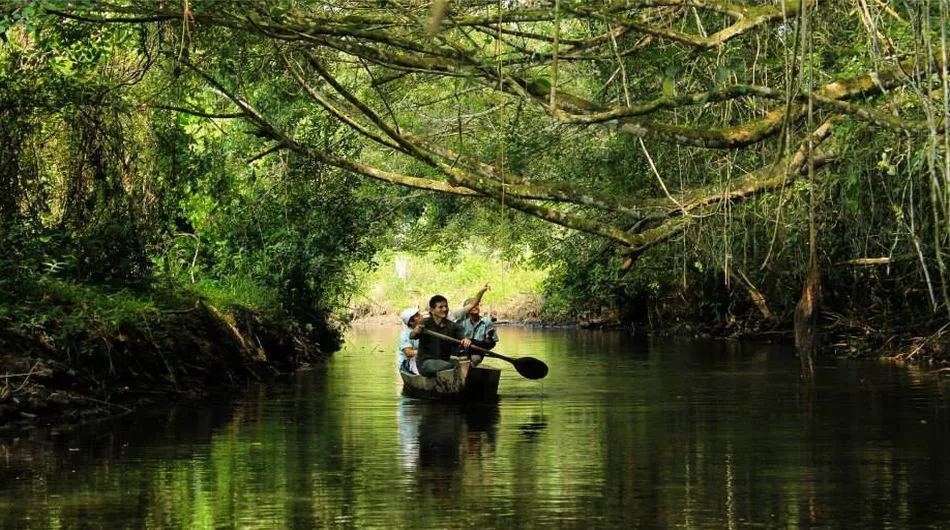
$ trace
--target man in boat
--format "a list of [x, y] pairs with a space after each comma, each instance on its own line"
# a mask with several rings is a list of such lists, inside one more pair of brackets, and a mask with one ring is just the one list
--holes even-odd
[[[465, 336], [472, 339], [473, 344], [481, 348], [489, 350], [493, 348], [498, 342], [497, 334], [491, 319], [487, 317], [482, 317], [480, 313], [480, 296], [476, 299], [470, 299], [465, 301], [464, 307], [470, 307], [469, 312], [456, 322], [461, 325]], [[470, 357], [472, 367], [477, 366], [482, 360], [484, 356], [474, 353]]]
[[422, 318], [420, 313], [416, 307], [406, 308], [401, 314], [400, 318], [404, 325], [399, 337], [397, 351], [398, 359], [397, 370], [419, 375], [416, 356], [418, 352], [419, 340], [410, 337], [413, 328], [418, 325]]
[[471, 339], [465, 337], [462, 327], [448, 318], [448, 306], [447, 299], [441, 295], [434, 295], [429, 302], [429, 316], [416, 325], [410, 334], [410, 339], [418, 339], [419, 345], [416, 360], [419, 373], [424, 376], [431, 376], [440, 371], [454, 369], [458, 363], [451, 357], [457, 353], [457, 343], [438, 338], [424, 333], [425, 329], [459, 340], [463, 348], [467, 349], [472, 343]]
[[490, 284], [486, 283], [482, 288], [480, 288], [474, 296], [466, 300], [461, 308], [451, 311], [448, 318], [454, 322], [461, 324], [463, 320], [467, 317], [473, 308], [479, 305], [483, 296], [490, 288]]

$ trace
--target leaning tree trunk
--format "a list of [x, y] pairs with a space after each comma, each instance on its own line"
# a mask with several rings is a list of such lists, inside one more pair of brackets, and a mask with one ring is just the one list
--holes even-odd
[[817, 261], [813, 259], [811, 265], [810, 271], [802, 292], [801, 298], [794, 311], [795, 343], [801, 363], [801, 375], [804, 380], [811, 381], [814, 376], [814, 357], [817, 347], [817, 318], [819, 307], [820, 290], [821, 286]]
[[[816, 183], [815, 172], [814, 139], [811, 135], [806, 141], [807, 149], [807, 166], [809, 186], [808, 209], [809, 235], [809, 272], [799, 301], [794, 311], [795, 341], [801, 364], [801, 376], [803, 381], [812, 382], [814, 377], [814, 359], [817, 346], [817, 319], [819, 308], [821, 282], [817, 256], [817, 231], [815, 215], [816, 205]], [[813, 66], [811, 60], [814, 50], [808, 10], [807, 6], [803, 5], [801, 32], [804, 36], [802, 50], [802, 62], [808, 56], [806, 85], [811, 87], [814, 81]], [[808, 94], [807, 115], [808, 129], [812, 130], [814, 115], [814, 91], [809, 89]]]

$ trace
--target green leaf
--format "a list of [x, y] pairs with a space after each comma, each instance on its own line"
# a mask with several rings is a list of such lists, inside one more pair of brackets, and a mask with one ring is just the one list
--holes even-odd
[[675, 84], [672, 78], [664, 78], [662, 84], [662, 94], [667, 97], [671, 97], [675, 96], [676, 91], [675, 90]]

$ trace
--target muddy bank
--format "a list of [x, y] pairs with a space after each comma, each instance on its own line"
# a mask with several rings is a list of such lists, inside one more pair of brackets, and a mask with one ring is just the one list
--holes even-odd
[[340, 335], [323, 320], [306, 324], [284, 317], [266, 316], [241, 308], [220, 309], [203, 300], [195, 300], [191, 307], [166, 308], [143, 316], [140, 321], [127, 323], [106, 334], [90, 329], [56, 330], [56, 320], [31, 328], [11, 326], [0, 328], [0, 436], [11, 435], [41, 425], [63, 427], [102, 417], [127, 414], [150, 404], [199, 398], [212, 391], [238, 387], [249, 382], [270, 379], [322, 361], [340, 345]]

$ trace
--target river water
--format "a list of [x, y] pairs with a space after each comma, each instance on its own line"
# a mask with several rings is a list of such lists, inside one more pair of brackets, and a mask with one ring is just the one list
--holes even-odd
[[816, 385], [807, 391], [798, 383], [797, 362], [790, 348], [719, 341], [635, 340], [619, 333], [501, 328], [500, 352], [541, 358], [552, 368], [544, 384], [523, 380], [510, 368], [502, 375], [499, 404], [466, 408], [403, 398], [395, 368], [396, 327], [365, 327], [351, 331], [346, 347], [325, 366], [295, 375], [292, 381], [254, 387], [233, 400], [210, 400], [101, 423], [66, 433], [39, 431], [18, 441], [0, 441], [0, 528], [502, 528], [843, 528], [950, 528], [950, 395], [945, 384], [922, 370], [875, 362], [825, 360], [817, 370]]

